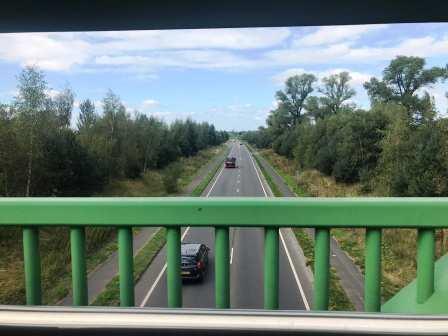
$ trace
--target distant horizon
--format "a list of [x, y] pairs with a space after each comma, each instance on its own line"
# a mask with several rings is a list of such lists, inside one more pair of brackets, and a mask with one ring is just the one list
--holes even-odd
[[[448, 62], [448, 23], [421, 23], [417, 24], [383, 24], [377, 25], [305, 27], [144, 31], [100, 32], [33, 33], [0, 34], [0, 69], [2, 76], [0, 83], [0, 103], [10, 103], [16, 92], [17, 76], [24, 65], [35, 65], [45, 72], [51, 95], [56, 94], [68, 85], [76, 93], [72, 124], [77, 123], [79, 101], [91, 98], [99, 112], [101, 100], [109, 88], [119, 96], [130, 113], [137, 111], [160, 118], [169, 123], [177, 119], [191, 118], [199, 122], [206, 121], [215, 125], [216, 129], [236, 132], [256, 129], [264, 125], [268, 112], [276, 107], [275, 92], [283, 88], [283, 82], [289, 76], [306, 72], [314, 73], [319, 79], [341, 71], [349, 71], [352, 77], [351, 84], [357, 93], [352, 100], [359, 108], [368, 108], [370, 104], [362, 84], [372, 76], [381, 77], [381, 72], [396, 55], [425, 57], [428, 66], [445, 66]], [[448, 86], [446, 82], [434, 85], [428, 91], [434, 97], [439, 116], [447, 115], [448, 100], [445, 96]]]

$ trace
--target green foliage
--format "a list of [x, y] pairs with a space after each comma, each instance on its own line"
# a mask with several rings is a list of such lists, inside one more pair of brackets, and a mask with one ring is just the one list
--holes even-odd
[[333, 74], [328, 77], [324, 77], [322, 80], [323, 84], [322, 88], [319, 89], [319, 91], [323, 96], [319, 98], [325, 110], [329, 111], [330, 113], [335, 114], [340, 111], [343, 106], [344, 102], [351, 98], [355, 95], [355, 90], [349, 86], [349, 82], [351, 78], [348, 72], [342, 72], [338, 74]]
[[397, 196], [448, 196], [448, 159], [447, 155], [448, 127], [447, 120], [429, 121], [419, 125], [409, 124], [405, 114], [393, 120], [382, 142], [383, 152], [377, 168], [377, 186], [384, 193]]
[[[301, 169], [315, 169], [326, 175], [334, 177], [337, 182], [361, 182], [364, 191], [391, 196], [448, 196], [447, 158], [448, 124], [445, 118], [438, 119], [433, 99], [425, 89], [430, 85], [448, 78], [448, 67], [437, 67], [425, 68], [425, 59], [417, 57], [398, 56], [384, 69], [382, 79], [372, 78], [364, 84], [372, 103], [370, 110], [363, 111], [348, 103], [356, 92], [349, 86], [350, 76], [346, 71], [322, 79], [321, 85], [318, 89], [320, 96], [310, 96], [313, 81], [308, 77], [308, 85], [305, 85], [305, 77], [292, 77], [286, 81], [286, 89], [276, 95], [280, 106], [269, 114], [266, 128], [246, 133], [244, 137], [248, 142], [262, 148], [272, 148], [276, 153], [286, 157], [295, 159], [295, 165]], [[304, 96], [306, 92], [306, 97], [303, 101], [298, 98]]]
[[[189, 119], [184, 121], [180, 120], [170, 125], [156, 118], [137, 113], [132, 117], [127, 111], [119, 96], [109, 90], [102, 102], [102, 114], [97, 114], [93, 102], [88, 99], [81, 102], [77, 130], [70, 129], [70, 123], [75, 95], [69, 86], [52, 98], [48, 94], [49, 89], [44, 73], [35, 67], [25, 67], [18, 77], [18, 94], [11, 105], [0, 105], [0, 196], [87, 196], [99, 191], [112, 180], [141, 177], [149, 169], [161, 169], [182, 157], [194, 156], [200, 150], [223, 143], [228, 139], [228, 133], [215, 130], [214, 126], [207, 123], [197, 123]], [[174, 184], [169, 182], [171, 190], [176, 190]]]
[[421, 97], [417, 94], [419, 90], [447, 77], [448, 69], [436, 67], [425, 69], [425, 59], [418, 57], [397, 56], [383, 71], [383, 78], [381, 81], [373, 77], [370, 81], [365, 83], [364, 86], [373, 104], [382, 103], [394, 102], [405, 107], [410, 120], [414, 119], [418, 120], [424, 117], [424, 114], [433, 109], [428, 94]]
[[285, 109], [289, 114], [293, 125], [294, 125], [302, 121], [302, 111], [304, 107], [306, 99], [314, 89], [313, 86], [317, 79], [313, 74], [306, 74], [296, 75], [288, 78], [285, 83], [285, 87], [284, 91], [279, 90], [276, 94], [277, 101], [279, 102], [279, 107]]
[[179, 178], [181, 174], [182, 168], [182, 166], [177, 162], [170, 164], [169, 166], [165, 168], [163, 176], [163, 183], [167, 192], [170, 194], [175, 193], [179, 190]]

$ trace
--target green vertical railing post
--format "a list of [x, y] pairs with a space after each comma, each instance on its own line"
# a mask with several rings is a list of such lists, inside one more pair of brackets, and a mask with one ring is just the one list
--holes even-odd
[[366, 229], [365, 266], [365, 275], [364, 298], [364, 308], [366, 312], [379, 312], [381, 308], [381, 233], [381, 229], [375, 229]]
[[278, 309], [279, 303], [278, 295], [279, 289], [279, 228], [265, 228], [264, 253], [264, 309]]
[[71, 254], [72, 272], [72, 287], [73, 305], [78, 306], [87, 306], [88, 304], [87, 278], [86, 273], [85, 244], [85, 231], [84, 227], [74, 227], [70, 229]]
[[168, 300], [168, 308], [178, 308], [182, 307], [182, 293], [181, 270], [181, 231], [179, 227], [167, 227], [167, 278]]
[[434, 229], [428, 228], [418, 230], [417, 253], [417, 303], [422, 304], [434, 293], [434, 271], [435, 249], [435, 234]]
[[39, 247], [39, 229], [36, 227], [23, 227], [23, 240], [24, 262], [25, 277], [26, 297], [26, 305], [41, 305], [41, 271]]
[[314, 282], [314, 295], [313, 310], [328, 310], [329, 296], [329, 275], [330, 271], [329, 267], [330, 239], [330, 230], [326, 228], [315, 229], [315, 254], [314, 256], [315, 260], [314, 271], [315, 275]]
[[230, 308], [230, 270], [229, 237], [229, 227], [216, 227], [215, 230], [215, 302], [216, 308]]
[[119, 277], [120, 299], [120, 306], [127, 307], [134, 306], [134, 287], [133, 264], [133, 235], [131, 227], [119, 227], [118, 230], [118, 241], [119, 263]]

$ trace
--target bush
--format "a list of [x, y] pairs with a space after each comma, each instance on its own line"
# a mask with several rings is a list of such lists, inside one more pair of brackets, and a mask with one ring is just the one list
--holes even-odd
[[167, 192], [171, 194], [179, 191], [179, 184], [178, 182], [182, 169], [181, 165], [176, 162], [171, 164], [164, 169], [163, 175], [162, 177], [164, 186]]

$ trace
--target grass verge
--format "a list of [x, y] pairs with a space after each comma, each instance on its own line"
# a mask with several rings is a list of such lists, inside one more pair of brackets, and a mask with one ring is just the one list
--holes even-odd
[[[160, 250], [164, 245], [166, 241], [165, 237], [166, 233], [164, 228], [161, 228], [137, 254], [134, 258], [134, 285], [138, 282], [145, 270], [146, 270]], [[117, 275], [110, 281], [103, 292], [97, 296], [91, 305], [98, 306], [119, 306], [120, 302], [119, 285], [119, 277]]]
[[[165, 236], [166, 233], [164, 228], [161, 228], [146, 244], [134, 258], [134, 283], [136, 284], [146, 269], [148, 268], [152, 261], [165, 244], [166, 241]], [[105, 289], [94, 301], [91, 305], [100, 306], [119, 306], [119, 279], [116, 275], [108, 284]], [[213, 178], [221, 166], [224, 158], [201, 182], [192, 192], [192, 196], [200, 196]], [[214, 151], [212, 157], [220, 153], [223, 149], [221, 146], [218, 151]], [[211, 159], [208, 155], [204, 155], [203, 158], [208, 158], [207, 162]], [[197, 170], [188, 169], [191, 173], [197, 171]], [[200, 160], [201, 164], [204, 165], [204, 160]]]
[[[329, 310], [342, 311], [351, 311], [355, 310], [353, 305], [346, 295], [341, 285], [335, 269], [331, 266], [330, 273], [330, 289], [329, 306]], [[305, 232], [305, 229], [297, 228], [293, 228], [293, 231], [299, 243], [303, 250], [306, 260], [306, 264], [311, 267], [314, 272], [314, 243], [309, 234]]]
[[280, 191], [278, 187], [274, 182], [272, 179], [271, 175], [267, 172], [261, 163], [257, 155], [253, 155], [259, 167], [267, 182], [275, 197], [281, 197], [283, 196]]
[[[382, 298], [385, 302], [416, 277], [416, 262], [415, 258], [416, 244], [416, 231], [408, 229], [383, 229], [382, 242]], [[332, 177], [326, 176], [315, 170], [309, 170], [297, 173], [294, 162], [275, 153], [271, 149], [258, 151], [276, 170], [284, 179], [289, 186], [296, 191], [299, 187], [306, 195], [317, 197], [352, 197], [381, 196], [374, 193], [365, 193], [359, 184], [351, 184], [337, 183]], [[365, 229], [332, 229], [331, 232], [341, 248], [346, 252], [360, 269], [364, 272]], [[438, 235], [442, 238], [437, 240], [438, 257], [444, 254], [442, 246], [443, 236], [440, 231]]]
[[[335, 269], [331, 266], [330, 273], [330, 287], [329, 310], [350, 311], [356, 310], [347, 296], [341, 285]], [[293, 228], [293, 231], [302, 249], [307, 260], [306, 261], [307, 266], [314, 268], [314, 242], [304, 229]], [[265, 170], [258, 157], [258, 155], [254, 155], [254, 157], [272, 191], [276, 197], [281, 197], [283, 196], [278, 187], [274, 182], [270, 174]]]
[[[213, 179], [214, 177], [222, 166], [225, 159], [225, 157], [223, 157], [223, 158], [217, 166], [211, 171], [209, 173], [201, 182], [201, 183], [196, 186], [192, 192], [191, 196], [198, 197], [200, 197], [204, 191]], [[229, 151], [229, 149], [227, 149], [227, 154]]]
[[[70, 293], [71, 285], [71, 267], [69, 229], [62, 227], [49, 229], [42, 228], [39, 235], [40, 243], [42, 286], [42, 304], [55, 304]], [[22, 228], [0, 228], [0, 304], [16, 304], [20, 305], [25, 303], [25, 288], [22, 243]], [[117, 180], [108, 185], [99, 196], [168, 196], [162, 178], [164, 170], [151, 170], [146, 172], [142, 178], [131, 180]], [[115, 228], [86, 228], [86, 252], [87, 272], [93, 271], [96, 267], [107, 259], [117, 248]], [[180, 160], [182, 168], [178, 183], [181, 188], [190, 182], [197, 170], [223, 150], [224, 146], [218, 146], [201, 151], [196, 156]]]

